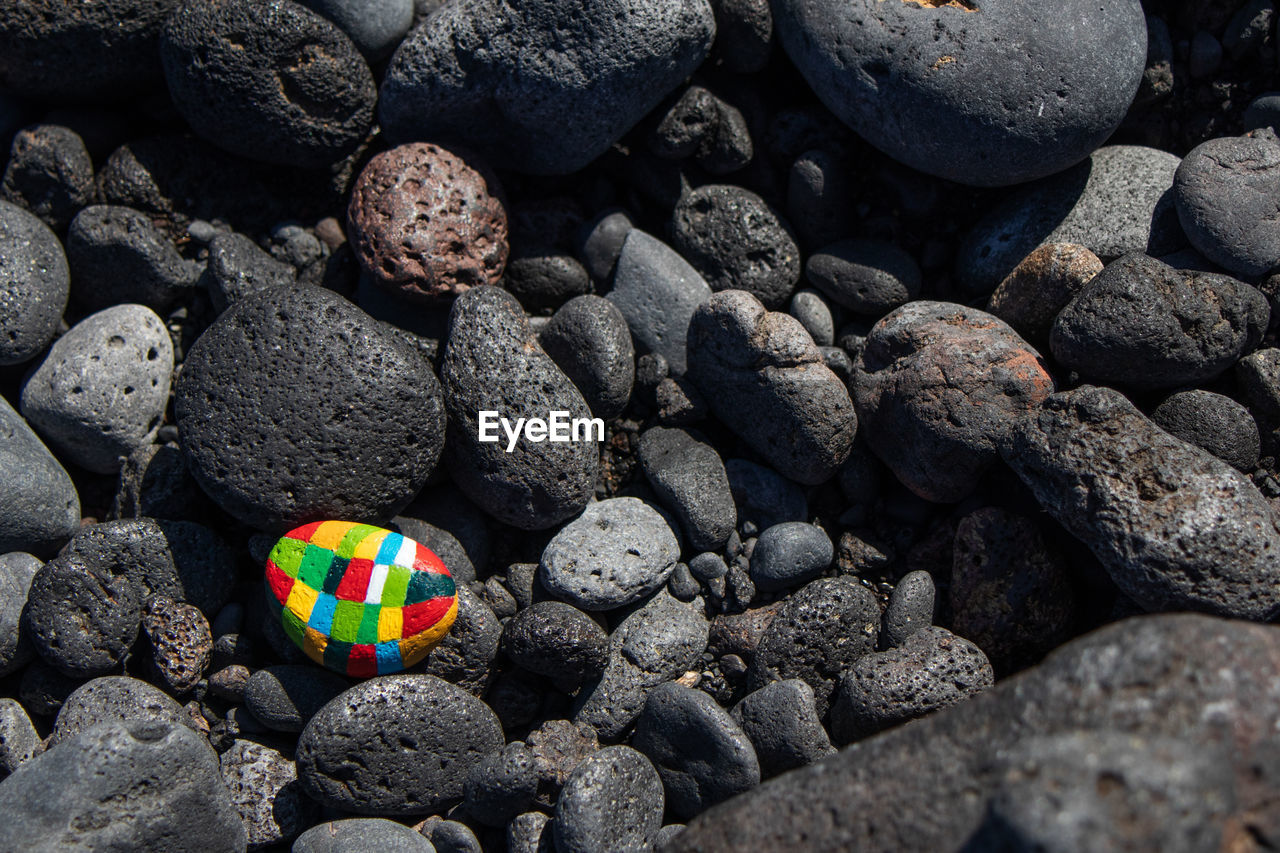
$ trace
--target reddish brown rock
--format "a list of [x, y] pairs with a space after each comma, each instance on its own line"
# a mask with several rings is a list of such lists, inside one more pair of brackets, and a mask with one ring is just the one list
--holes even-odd
[[356, 181], [348, 212], [349, 238], [365, 272], [381, 287], [424, 303], [449, 299], [475, 286], [500, 282], [508, 256], [507, 218], [498, 181], [486, 168], [431, 143], [410, 143], [374, 156]]
[[999, 318], [978, 310], [945, 302], [917, 301], [895, 310], [875, 325], [867, 337], [862, 366], [854, 382], [858, 418], [869, 446], [907, 488], [924, 499], [937, 502], [955, 502], [969, 495], [998, 456], [997, 445], [1019, 418], [1039, 405], [1055, 389], [1038, 353]]
[[989, 312], [1005, 321], [1027, 340], [1039, 346], [1047, 345], [1054, 318], [1089, 281], [1103, 269], [1102, 261], [1086, 247], [1070, 243], [1046, 243], [1031, 251], [1000, 284], [991, 296], [987, 308]]
[[155, 596], [148, 601], [143, 612], [142, 627], [150, 641], [153, 651], [153, 666], [163, 686], [174, 693], [183, 693], [194, 687], [210, 664], [213, 644], [209, 624], [198, 608], [160, 596]]

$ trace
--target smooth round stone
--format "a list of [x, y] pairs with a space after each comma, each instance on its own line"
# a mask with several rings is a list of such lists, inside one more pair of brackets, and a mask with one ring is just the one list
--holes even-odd
[[1261, 449], [1258, 425], [1247, 408], [1229, 397], [1209, 391], [1197, 389], [1175, 393], [1162, 401], [1151, 414], [1152, 420], [1170, 434], [1201, 447], [1244, 473], [1251, 473], [1257, 466]]
[[850, 239], [828, 245], [811, 255], [805, 265], [805, 274], [808, 281], [834, 301], [860, 315], [878, 317], [918, 296], [922, 287], [922, 273], [914, 258], [896, 245], [876, 240]]
[[769, 527], [760, 534], [750, 558], [750, 575], [758, 591], [770, 592], [801, 584], [813, 579], [830, 565], [834, 555], [834, 547], [828, 534], [820, 527], [802, 522], [787, 522]]
[[1055, 316], [1105, 267], [1096, 254], [1083, 246], [1067, 243], [1044, 243], [1027, 255], [997, 287], [990, 297], [986, 310], [1006, 322], [1027, 341], [1039, 347], [1046, 347]]
[[760, 766], [752, 743], [735, 720], [708, 693], [669, 681], [650, 692], [632, 738], [632, 746], [650, 758], [663, 781], [669, 807], [676, 816], [690, 818], [721, 801], [755, 787], [761, 780]]
[[1050, 175], [1084, 159], [1114, 131], [1126, 114], [1144, 72], [1147, 44], [1144, 13], [1138, 0], [1103, 4], [1074, 0], [1049, 8], [1012, 0], [888, 2], [877, 0], [784, 0], [773, 5], [779, 41], [823, 103], [867, 141], [891, 157], [920, 171], [972, 186], [1005, 186]]
[[641, 853], [652, 849], [652, 840], [661, 827], [665, 800], [662, 781], [651, 762], [643, 754], [628, 746], [610, 746], [599, 751], [579, 764], [561, 790], [554, 813], [552, 825], [556, 850], [560, 853], [591, 853], [605, 849], [622, 853]]
[[809, 289], [796, 291], [792, 298], [788, 310], [791, 315], [798, 319], [819, 346], [828, 347], [834, 343], [834, 321], [830, 308], [816, 291]]
[[23, 552], [0, 553], [0, 676], [11, 674], [22, 667], [34, 657], [34, 650], [22, 619], [22, 614], [33, 578], [42, 566], [41, 561], [33, 555]]
[[630, 400], [635, 377], [635, 349], [626, 319], [613, 302], [595, 295], [583, 295], [571, 299], [560, 308], [538, 335], [543, 348], [580, 390], [595, 416], [610, 419], [619, 416]]
[[1280, 265], [1280, 226], [1274, 221], [1275, 211], [1274, 198], [1280, 191], [1280, 142], [1272, 130], [1263, 130], [1249, 136], [1211, 139], [1194, 148], [1183, 160], [1175, 175], [1174, 192], [1179, 219], [1191, 244], [1208, 259], [1230, 272], [1247, 276], [1261, 276]]
[[320, 287], [275, 288], [243, 298], [221, 315], [189, 349], [175, 392], [174, 408], [183, 452], [195, 481], [223, 509], [247, 525], [280, 533], [311, 521], [334, 518], [380, 523], [389, 520], [421, 490], [439, 457], [444, 439], [444, 414], [436, 376], [415, 348], [342, 298]]
[[504, 739], [499, 719], [485, 703], [458, 687], [433, 676], [403, 674], [372, 679], [352, 688], [330, 702], [308, 722], [299, 739], [296, 758], [300, 780], [308, 795], [333, 808], [356, 814], [412, 815], [438, 813], [461, 800], [466, 779], [477, 764], [503, 747]]
[[532, 672], [553, 678], [576, 682], [600, 675], [604, 670], [608, 657], [608, 637], [598, 623], [581, 610], [559, 601], [539, 601], [521, 610], [507, 622], [502, 631], [501, 646], [503, 653], [518, 665]]
[[275, 544], [266, 563], [267, 600], [282, 623], [286, 635], [314, 661], [350, 677], [368, 677], [398, 672], [419, 663], [444, 637], [459, 612], [454, 580], [440, 559], [425, 546], [390, 530], [344, 521], [314, 522], [289, 532]]
[[297, 838], [291, 849], [291, 853], [434, 853], [434, 849], [430, 842], [410, 827], [382, 818], [350, 818], [326, 822], [312, 827]]
[[302, 4], [333, 22], [348, 36], [359, 51], [371, 62], [389, 56], [409, 30], [414, 20], [414, 0], [301, 0]]
[[24, 385], [21, 397], [21, 412], [67, 460], [96, 473], [117, 474], [123, 459], [141, 446], [151, 443], [165, 413], [174, 360], [172, 343], [162, 320], [152, 310], [138, 304], [118, 305], [87, 317], [59, 339]]
[[590, 504], [578, 518], [566, 525], [547, 545], [541, 559], [539, 577], [547, 592], [586, 611], [611, 610], [642, 599], [666, 582], [680, 556], [679, 541], [664, 515], [637, 497], [621, 497]]
[[566, 174], [583, 168], [623, 136], [702, 63], [711, 46], [715, 28], [713, 12], [706, 0], [643, 0], [622, 5], [611, 2], [583, 4], [563, 0], [513, 8], [501, 0], [465, 0], [445, 5], [406, 38], [390, 64], [379, 95], [380, 124], [392, 140], [450, 138], [480, 152], [497, 167], [535, 174]]
[[882, 619], [881, 637], [885, 646], [892, 647], [902, 645], [911, 634], [932, 624], [936, 595], [936, 590], [932, 577], [927, 571], [917, 570], [908, 573], [895, 585]]
[[805, 682], [797, 678], [774, 682], [748, 694], [732, 711], [733, 716], [752, 743], [758, 759], [762, 776], [768, 777], [815, 762], [835, 752], [817, 714], [813, 689]]
[[377, 90], [368, 65], [345, 34], [326, 19], [296, 3], [280, 0], [264, 4], [250, 0], [186, 0], [180, 13], [167, 19], [159, 48], [173, 103], [197, 134], [220, 148], [247, 158], [285, 166], [310, 168], [327, 166], [350, 154], [369, 132]]
[[349, 240], [365, 272], [379, 285], [392, 293], [420, 302], [444, 301], [478, 285], [499, 284], [508, 258], [508, 221], [498, 180], [482, 164], [430, 143], [409, 143], [378, 154], [365, 166], [354, 185], [348, 210]]
[[70, 284], [69, 269], [63, 249], [56, 235], [36, 216], [7, 201], [0, 201], [0, 365], [18, 364], [33, 358], [46, 347], [56, 333], [68, 300]]
[[74, 690], [66, 699], [58, 713], [50, 741], [50, 747], [72, 738], [98, 724], [109, 721], [122, 722], [133, 720], [161, 721], [165, 723], [193, 727], [191, 719], [182, 706], [160, 689], [144, 681], [126, 676], [111, 675], [92, 679]]
[[300, 732], [312, 716], [330, 701], [350, 687], [349, 683], [337, 675], [317, 670], [309, 665], [283, 664], [263, 668], [252, 673], [244, 686], [244, 704], [256, 719], [272, 730], [286, 732]]
[[1180, 225], [1172, 188], [1181, 159], [1167, 152], [1142, 146], [1115, 145], [1097, 149], [1084, 164], [1018, 190], [979, 221], [963, 239], [956, 257], [956, 277], [965, 292], [988, 293], [1034, 250], [1043, 243], [1072, 243], [1086, 247], [1105, 262], [1137, 250], [1159, 257], [1186, 247], [1186, 237]]

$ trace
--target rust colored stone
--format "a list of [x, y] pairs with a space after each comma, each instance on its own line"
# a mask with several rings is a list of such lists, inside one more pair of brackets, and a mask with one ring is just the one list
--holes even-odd
[[374, 156], [356, 181], [348, 211], [349, 239], [365, 272], [380, 286], [421, 303], [448, 300], [475, 286], [500, 282], [508, 256], [508, 219], [497, 180], [487, 169], [431, 143], [409, 143]]
[[1006, 322], [1031, 343], [1041, 346], [1047, 345], [1054, 318], [1088, 282], [1102, 270], [1104, 265], [1094, 253], [1083, 246], [1070, 243], [1045, 243], [1027, 255], [1001, 283], [990, 297], [987, 310]]
[[153, 654], [152, 663], [162, 685], [171, 692], [178, 694], [191, 690], [201, 678], [211, 662], [213, 642], [208, 622], [197, 607], [156, 595], [148, 601], [143, 611], [142, 628], [151, 643]]

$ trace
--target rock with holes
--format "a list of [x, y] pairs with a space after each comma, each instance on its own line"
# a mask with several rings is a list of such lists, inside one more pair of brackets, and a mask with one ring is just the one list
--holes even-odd
[[156, 721], [195, 728], [191, 719], [179, 704], [160, 689], [144, 681], [126, 676], [110, 675], [92, 679], [82, 684], [69, 694], [59, 710], [50, 739], [50, 748], [70, 739], [103, 722]]
[[567, 780], [556, 805], [552, 827], [555, 841], [554, 849], [563, 853], [585, 853], [606, 849], [627, 853], [640, 853], [653, 849], [652, 840], [661, 827], [664, 802], [663, 784], [655, 768], [644, 755], [628, 746], [611, 746], [601, 750], [582, 762]]
[[80, 501], [75, 486], [66, 471], [19, 414], [11, 407], [6, 399], [0, 396], [0, 504], [6, 508], [0, 515], [0, 552], [27, 551], [42, 555], [53, 553], [78, 529], [80, 522]]
[[504, 740], [500, 723], [492, 710], [473, 695], [435, 676], [402, 674], [371, 679], [339, 695], [312, 717], [300, 735], [296, 756], [299, 778], [308, 795], [330, 807], [357, 814], [406, 815], [437, 813], [461, 800], [466, 779], [474, 766], [503, 747]]
[[250, 846], [255, 848], [285, 841], [292, 838], [314, 821], [319, 810], [317, 804], [304, 794], [297, 780], [297, 770], [293, 760], [275, 749], [252, 741], [239, 739], [218, 759], [223, 779], [247, 832]]
[[265, 4], [247, 0], [186, 0], [166, 22], [159, 49], [170, 94], [177, 109], [199, 135], [223, 149], [248, 158], [286, 166], [324, 167], [350, 154], [371, 129], [376, 92], [370, 68], [347, 36], [331, 22], [291, 0], [273, 0]]
[[431, 25], [414, 30], [395, 53], [380, 92], [380, 125], [393, 140], [452, 139], [478, 151], [499, 167], [537, 174], [562, 174], [577, 171], [603, 153], [689, 75], [709, 53], [715, 28], [713, 12], [706, 0], [635, 0], [623, 4], [609, 0], [539, 2], [484, 0], [447, 4], [431, 18]]
[[34, 656], [28, 628], [23, 624], [22, 615], [31, 583], [36, 573], [42, 566], [41, 561], [31, 554], [23, 552], [0, 553], [0, 675], [8, 675], [26, 665]]
[[184, 455], [195, 481], [227, 512], [249, 525], [281, 533], [309, 522], [332, 518], [383, 524], [411, 501], [433, 470], [444, 441], [444, 416], [438, 383], [431, 367], [412, 345], [340, 297], [323, 288], [294, 286], [249, 295], [224, 312], [191, 347], [175, 390], [175, 411]]
[[1123, 120], [1144, 72], [1147, 42], [1144, 12], [1138, 0], [1101, 4], [1077, 0], [1050, 8], [1008, 0], [819, 0], [785, 0], [773, 6], [779, 41], [821, 100], [843, 121], [885, 154], [920, 171], [973, 186], [1006, 186], [1052, 174], [1085, 159]]
[[497, 178], [480, 162], [429, 143], [409, 143], [378, 154], [364, 168], [354, 186], [348, 210], [349, 238], [364, 271], [375, 283], [393, 293], [421, 302], [448, 300], [475, 285], [499, 283], [508, 258], [507, 217]]
[[69, 267], [62, 247], [53, 231], [33, 214], [7, 201], [0, 201], [0, 365], [18, 364], [33, 358], [49, 344], [57, 330], [69, 297]]
[[1148, 610], [1196, 610], [1245, 619], [1270, 621], [1280, 610], [1280, 519], [1247, 477], [1216, 457], [1161, 430], [1115, 390], [1086, 386], [1050, 397], [1039, 411], [1020, 422], [1000, 452], [1049, 514], [1091, 549], [1118, 587], [1138, 605]]
[[143, 445], [151, 443], [163, 418], [168, 399], [174, 358], [172, 343], [162, 320], [152, 310], [138, 304], [117, 305], [85, 318], [57, 341], [23, 386], [20, 411], [65, 459], [96, 473], [116, 474], [124, 458]]
[[973, 491], [987, 470], [998, 461], [997, 444], [1019, 417], [1036, 407], [1054, 388], [1039, 354], [1002, 321], [982, 311], [950, 303], [918, 301], [899, 308], [878, 322], [869, 334], [855, 385], [855, 399], [864, 436], [873, 451], [909, 489], [922, 498], [939, 502], [957, 501]]
[[1259, 290], [1226, 275], [1177, 269], [1138, 252], [1115, 260], [1089, 282], [1057, 316], [1050, 335], [1050, 347], [1058, 362], [1088, 378], [1144, 391], [1201, 383], [1226, 371], [1260, 342], [1271, 315], [1267, 299]]
[[589, 504], [580, 517], [564, 527], [548, 544], [542, 555], [539, 577], [545, 589], [554, 596], [587, 611], [611, 610], [640, 600], [666, 582], [680, 556], [679, 542], [669, 520], [650, 504], [633, 497], [620, 497]]
[[198, 850], [207, 853], [244, 853], [247, 843], [246, 830], [222, 780], [217, 756], [205, 738], [181, 725], [151, 720], [106, 723], [93, 727], [24, 764], [0, 785], [0, 849], [48, 853], [71, 850], [144, 850], [159, 853], [181, 853]]
[[434, 853], [433, 844], [413, 829], [400, 823], [382, 818], [349, 818], [330, 821], [314, 826], [298, 837], [291, 849], [291, 853]]
[[[549, 441], [550, 433], [508, 435], [498, 420], [506, 417], [510, 429], [520, 431], [522, 420], [537, 418], [546, 426], [554, 411], [569, 420], [590, 418], [590, 411], [581, 393], [539, 345], [519, 302], [504, 290], [486, 286], [472, 289], [457, 299], [450, 314], [448, 339], [440, 371], [450, 423], [447, 461], [454, 482], [472, 501], [502, 522], [524, 529], [543, 529], [579, 513], [593, 494], [600, 459], [593, 431], [587, 431], [585, 441]], [[481, 440], [481, 412], [488, 412], [486, 438]]]

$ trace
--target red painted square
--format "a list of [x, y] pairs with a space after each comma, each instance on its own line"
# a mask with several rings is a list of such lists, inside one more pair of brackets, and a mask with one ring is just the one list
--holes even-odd
[[286, 604], [291, 590], [295, 580], [286, 574], [272, 561], [268, 560], [266, 568], [266, 578], [274, 596], [282, 607]]
[[409, 637], [425, 631], [441, 619], [453, 603], [454, 598], [442, 596], [422, 602], [403, 607], [403, 621], [402, 636]]
[[347, 566], [344, 576], [336, 590], [336, 597], [341, 600], [363, 602], [366, 597], [370, 578], [374, 564], [371, 559], [352, 559]]
[[377, 675], [376, 646], [369, 644], [360, 644], [352, 646], [348, 657], [347, 674], [353, 677], [369, 677]]

